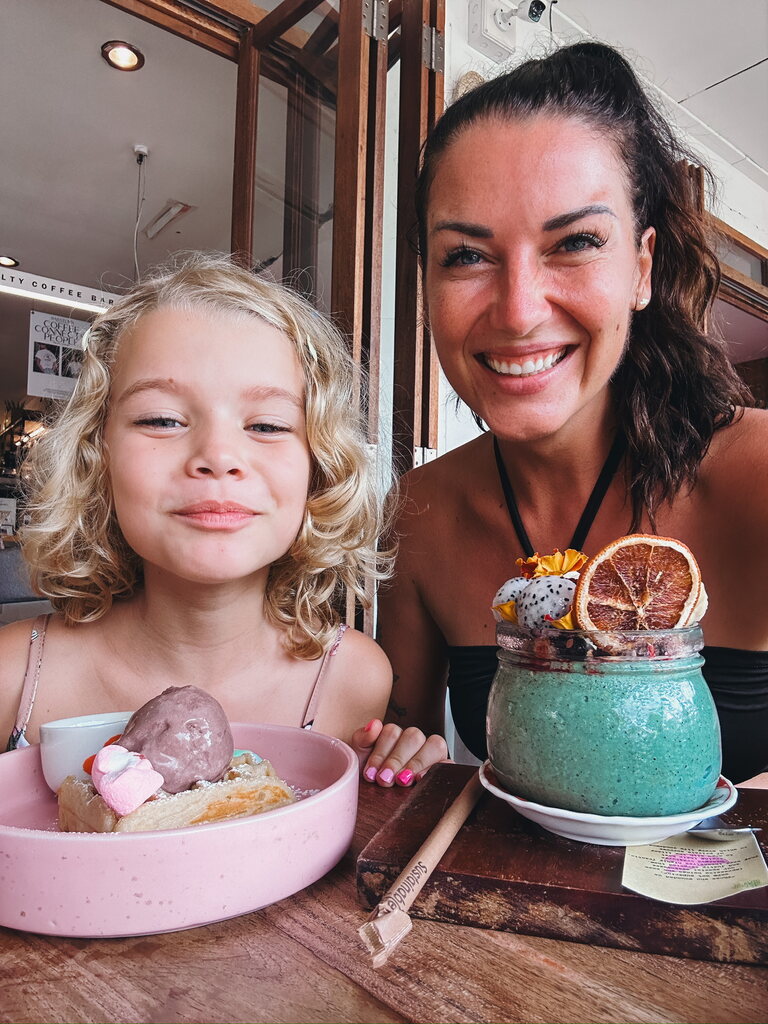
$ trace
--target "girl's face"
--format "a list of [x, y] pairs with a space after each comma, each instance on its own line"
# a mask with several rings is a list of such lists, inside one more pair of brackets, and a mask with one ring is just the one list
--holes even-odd
[[649, 296], [654, 230], [647, 229], [638, 248], [625, 172], [613, 145], [580, 122], [562, 117], [541, 116], [514, 122], [484, 120], [464, 130], [440, 157], [430, 191], [427, 224], [426, 295], [438, 355], [447, 377], [457, 394], [503, 439], [526, 441], [552, 436], [565, 427], [569, 432], [609, 413], [608, 382], [624, 351], [631, 315], [639, 299]]
[[312, 463], [305, 428], [303, 372], [290, 339], [259, 318], [199, 308], [186, 311], [163, 307], [144, 316], [121, 340], [113, 372], [110, 406], [105, 432], [116, 515], [125, 538], [149, 568], [190, 582], [213, 583], [240, 580], [258, 573], [266, 580], [269, 565], [289, 549], [302, 524]]

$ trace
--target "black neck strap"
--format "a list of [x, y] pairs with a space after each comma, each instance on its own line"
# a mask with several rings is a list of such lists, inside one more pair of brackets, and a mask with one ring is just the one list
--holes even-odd
[[[622, 431], [618, 431], [593, 489], [589, 497], [568, 547], [577, 550], [581, 550], [599, 509], [626, 450], [626, 439]], [[493, 437], [494, 453], [500, 481], [513, 527], [526, 557], [532, 557], [535, 553], [522, 520], [517, 503], [501, 453], [497, 438]]]

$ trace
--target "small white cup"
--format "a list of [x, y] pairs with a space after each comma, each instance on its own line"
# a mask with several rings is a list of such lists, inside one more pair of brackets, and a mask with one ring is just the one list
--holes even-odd
[[81, 769], [84, 760], [99, 750], [109, 738], [123, 731], [132, 713], [128, 712], [113, 712], [61, 719], [40, 725], [40, 750], [43, 774], [49, 787], [55, 792], [67, 776], [72, 775], [85, 780], [89, 776]]

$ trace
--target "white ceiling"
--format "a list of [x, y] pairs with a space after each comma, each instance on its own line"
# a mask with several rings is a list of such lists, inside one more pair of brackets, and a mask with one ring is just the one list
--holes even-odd
[[[149, 146], [143, 226], [173, 197], [195, 207], [151, 242], [138, 232], [140, 267], [163, 261], [169, 251], [195, 248], [225, 250], [229, 247], [236, 69], [233, 63], [98, 0], [1, 0], [0, 17], [0, 250], [21, 259], [21, 270], [82, 285], [118, 291], [133, 279], [133, 247], [138, 177], [133, 148], [138, 143]], [[554, 30], [567, 28], [565, 18], [636, 55], [643, 74], [713, 130], [734, 162], [768, 191], [768, 133], [765, 122], [768, 62], [741, 74], [737, 72], [768, 57], [768, 0], [560, 0], [554, 11]], [[28, 301], [0, 295], [0, 399], [23, 400], [26, 388]], [[131, 40], [146, 54], [142, 70], [127, 75], [110, 69], [100, 57], [100, 44], [113, 37]], [[272, 186], [264, 189], [257, 258], [273, 256], [282, 245], [278, 202]], [[757, 337], [758, 355], [768, 351], [768, 337]], [[449, 5], [465, 5], [468, 0], [447, 0]]]
[[768, 127], [765, 120], [768, 101], [768, 0], [559, 0], [554, 10], [553, 24], [556, 31], [569, 19], [598, 38], [614, 44], [636, 58], [637, 65], [646, 78], [758, 165], [766, 176], [759, 183], [768, 186]]

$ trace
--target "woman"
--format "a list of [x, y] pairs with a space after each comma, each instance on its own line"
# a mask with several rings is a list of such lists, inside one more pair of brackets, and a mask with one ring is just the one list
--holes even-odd
[[768, 619], [762, 609], [768, 566], [765, 538], [767, 414], [752, 407], [721, 343], [705, 330], [720, 274], [684, 169], [685, 153], [648, 100], [626, 60], [606, 45], [582, 42], [525, 64], [467, 94], [445, 112], [426, 147], [416, 193], [427, 306], [438, 355], [451, 386], [488, 430], [483, 435], [408, 475], [399, 521], [400, 549], [394, 582], [381, 598], [380, 636], [395, 671], [392, 719], [439, 731], [447, 683], [457, 731], [474, 755], [485, 757], [484, 718], [495, 662], [494, 624], [489, 605], [500, 583], [517, 573], [516, 558], [574, 546], [591, 554], [627, 532], [652, 532], [682, 540], [695, 552], [711, 599], [704, 623], [706, 673], [722, 718], [725, 774], [739, 782], [763, 770], [768, 760]]

